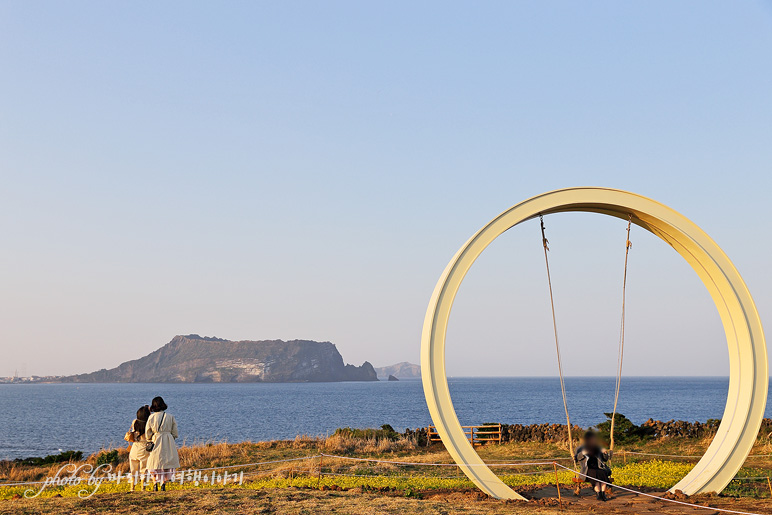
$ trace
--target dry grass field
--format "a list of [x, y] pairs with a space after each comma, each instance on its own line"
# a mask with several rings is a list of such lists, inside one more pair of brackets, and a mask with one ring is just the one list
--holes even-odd
[[[28, 487], [0, 487], [0, 514], [182, 513], [192, 515], [208, 513], [347, 514], [415, 514], [612, 513], [719, 513], [712, 509], [683, 507], [616, 490], [613, 499], [605, 504], [595, 500], [587, 487], [578, 498], [571, 492], [571, 472], [560, 472], [563, 507], [558, 506], [552, 465], [496, 468], [504, 480], [533, 501], [527, 503], [498, 501], [481, 494], [453, 467], [431, 467], [423, 463], [453, 463], [441, 444], [422, 448], [409, 439], [388, 440], [337, 434], [326, 438], [299, 437], [293, 441], [218, 443], [181, 447], [180, 452], [183, 470], [231, 466], [230, 472], [244, 472], [244, 484], [221, 486], [171, 485], [168, 492], [129, 492], [126, 484], [104, 484], [90, 499], [77, 498], [78, 487], [48, 488], [39, 498], [27, 499], [23, 494]], [[687, 500], [708, 507], [772, 514], [772, 501], [766, 477], [772, 476], [772, 458], [765, 456], [750, 458], [737, 478], [721, 496], [701, 496]], [[657, 459], [641, 455], [618, 453], [613, 464], [617, 484], [660, 494], [684, 475], [696, 460], [692, 458]], [[488, 464], [541, 461], [567, 457], [567, 451], [559, 444], [521, 442], [479, 447], [479, 453]], [[709, 443], [708, 439], [666, 439], [628, 447], [627, 451], [690, 456], [702, 453]], [[0, 461], [0, 483], [42, 480], [63, 465], [32, 466]], [[112, 457], [114, 470], [127, 472], [127, 448], [111, 450], [87, 457], [81, 464], [95, 465]], [[752, 455], [772, 454], [772, 445], [760, 438]], [[315, 458], [258, 466], [239, 466], [244, 464], [307, 457]], [[348, 458], [409, 462], [414, 465], [357, 461]], [[318, 454], [342, 456], [318, 458]]]
[[[176, 513], [188, 515], [230, 514], [349, 515], [492, 515], [541, 514], [545, 515], [594, 513], [651, 515], [656, 514], [719, 514], [717, 510], [679, 507], [648, 500], [621, 498], [602, 504], [594, 500], [569, 498], [561, 510], [554, 499], [526, 502], [506, 502], [489, 499], [471, 492], [444, 492], [428, 495], [422, 499], [404, 497], [399, 495], [349, 491], [345, 492], [289, 489], [265, 490], [225, 489], [201, 489], [154, 494], [149, 492], [129, 494], [113, 493], [82, 500], [75, 498], [52, 498], [36, 500], [13, 500], [0, 502], [0, 515], [37, 515], [105, 514], [128, 515], [139, 513], [153, 515]], [[713, 507], [761, 514], [772, 513], [772, 503], [768, 500], [723, 498], [696, 499], [696, 501]]]

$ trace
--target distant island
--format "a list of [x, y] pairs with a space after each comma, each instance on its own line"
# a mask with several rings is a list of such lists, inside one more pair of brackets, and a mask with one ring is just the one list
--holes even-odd
[[104, 369], [91, 373], [56, 378], [56, 382], [73, 383], [129, 383], [172, 382], [176, 383], [317, 382], [378, 381], [376, 371], [369, 362], [356, 366], [345, 364], [335, 345], [330, 342], [321, 342], [302, 340], [231, 341], [214, 337], [203, 337], [196, 334], [175, 336], [168, 344], [144, 357], [124, 363], [113, 369]]
[[407, 362], [402, 362], [397, 364], [389, 366], [376, 368], [375, 370], [379, 380], [387, 380], [390, 375], [398, 379], [415, 379], [421, 377], [421, 366]]

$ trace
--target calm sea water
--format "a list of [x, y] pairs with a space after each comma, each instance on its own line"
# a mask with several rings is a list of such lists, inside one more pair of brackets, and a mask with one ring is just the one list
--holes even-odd
[[[71, 449], [92, 452], [104, 447], [124, 444], [122, 438], [139, 406], [149, 402], [155, 395], [162, 395], [178, 420], [181, 442], [289, 439], [299, 434], [324, 435], [342, 426], [375, 427], [388, 423], [398, 430], [431, 424], [420, 380], [404, 380], [397, 382], [275, 384], [79, 384], [0, 385], [0, 459], [45, 455]], [[553, 378], [452, 378], [449, 382], [459, 419], [465, 424], [478, 424], [486, 422], [524, 423], [565, 422], [558, 380]], [[722, 416], [728, 385], [727, 378], [626, 378], [623, 383], [618, 410], [638, 424], [648, 419], [701, 421]], [[572, 421], [587, 428], [604, 420], [603, 413], [612, 410], [614, 378], [566, 378]]]

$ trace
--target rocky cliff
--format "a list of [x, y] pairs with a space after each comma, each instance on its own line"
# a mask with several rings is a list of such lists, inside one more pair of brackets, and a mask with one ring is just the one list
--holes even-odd
[[377, 375], [371, 364], [367, 362], [359, 367], [345, 364], [335, 345], [329, 342], [319, 342], [303, 340], [233, 341], [193, 334], [185, 336], [176, 336], [166, 345], [142, 358], [124, 363], [113, 369], [61, 378], [62, 382], [272, 382], [327, 382], [350, 381], [377, 381]]

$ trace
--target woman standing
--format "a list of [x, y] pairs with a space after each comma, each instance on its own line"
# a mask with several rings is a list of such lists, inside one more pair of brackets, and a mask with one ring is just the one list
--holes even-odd
[[611, 470], [607, 463], [611, 457], [612, 452], [601, 448], [598, 441], [597, 435], [593, 431], [588, 431], [584, 436], [583, 445], [576, 450], [575, 461], [581, 464], [581, 473], [588, 482], [593, 486], [597, 499], [603, 501], [607, 501], [606, 492], [607, 488], [611, 480]]
[[129, 455], [130, 469], [130, 491], [134, 491], [135, 484], [141, 475], [141, 490], [144, 490], [146, 475], [147, 477], [147, 463], [149, 456], [146, 446], [147, 440], [145, 436], [146, 428], [148, 419], [151, 413], [149, 408], [146, 404], [137, 411], [136, 418], [132, 423], [130, 433], [132, 437], [131, 441], [132, 443]]
[[175, 440], [179, 435], [176, 421], [173, 415], [166, 413], [167, 406], [161, 396], [153, 398], [150, 408], [151, 414], [147, 423], [145, 434], [147, 441], [153, 444], [147, 464], [148, 471], [153, 475], [154, 481], [153, 491], [158, 491], [158, 484], [160, 481], [162, 491], [166, 489], [165, 484], [173, 478], [176, 469], [180, 466], [177, 448]]

